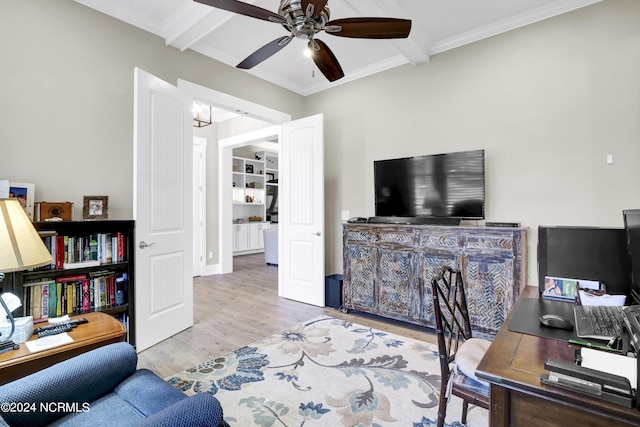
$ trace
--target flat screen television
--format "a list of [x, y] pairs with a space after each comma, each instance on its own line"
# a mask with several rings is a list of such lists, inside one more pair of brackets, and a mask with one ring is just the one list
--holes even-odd
[[624, 210], [623, 213], [626, 237], [627, 249], [630, 270], [631, 295], [634, 304], [640, 304], [640, 209], [636, 209], [632, 210]]
[[538, 226], [538, 276], [540, 293], [544, 291], [544, 280], [545, 276], [599, 281], [605, 284], [609, 294], [625, 295], [629, 296], [629, 267], [625, 237], [625, 229], [619, 228], [566, 226]]
[[375, 212], [376, 217], [419, 218], [452, 218], [478, 220], [485, 218], [485, 161], [484, 150], [467, 151], [374, 161]]

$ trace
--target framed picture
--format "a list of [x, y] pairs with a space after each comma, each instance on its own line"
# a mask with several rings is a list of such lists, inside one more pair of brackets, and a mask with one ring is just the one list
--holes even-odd
[[84, 196], [83, 211], [83, 217], [85, 220], [104, 219], [108, 219], [108, 196]]
[[0, 198], [8, 198], [9, 196], [9, 181], [7, 180], [0, 180]]
[[272, 182], [275, 178], [275, 177], [274, 173], [267, 172], [266, 174], [267, 182]]
[[247, 164], [245, 167], [245, 172], [248, 173], [254, 173], [253, 166], [254, 165]]
[[34, 207], [35, 185], [30, 183], [21, 183], [9, 181], [9, 198], [17, 198], [20, 202], [25, 210], [29, 218], [33, 221], [34, 219]]

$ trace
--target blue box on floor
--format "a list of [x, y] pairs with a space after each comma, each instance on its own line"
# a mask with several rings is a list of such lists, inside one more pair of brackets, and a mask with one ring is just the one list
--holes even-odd
[[343, 274], [334, 274], [325, 277], [325, 305], [334, 308], [338, 309], [342, 304], [342, 294]]

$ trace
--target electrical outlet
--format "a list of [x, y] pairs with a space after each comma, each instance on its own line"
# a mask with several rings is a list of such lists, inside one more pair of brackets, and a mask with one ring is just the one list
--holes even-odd
[[346, 220], [350, 219], [350, 212], [348, 211], [341, 211], [341, 220], [344, 221], [348, 221]]
[[214, 257], [214, 252], [212, 251], [211, 250], [208, 254], [208, 258], [211, 259], [215, 258]]

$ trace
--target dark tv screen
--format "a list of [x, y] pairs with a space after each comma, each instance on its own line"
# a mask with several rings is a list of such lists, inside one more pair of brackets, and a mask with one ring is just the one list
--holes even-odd
[[640, 304], [640, 209], [636, 209], [632, 210], [624, 210], [623, 213], [626, 237], [628, 257], [630, 268], [631, 296], [634, 304]]
[[377, 217], [428, 217], [437, 218], [484, 219], [485, 191], [484, 150], [469, 151], [374, 161], [375, 213]]

